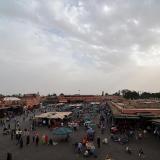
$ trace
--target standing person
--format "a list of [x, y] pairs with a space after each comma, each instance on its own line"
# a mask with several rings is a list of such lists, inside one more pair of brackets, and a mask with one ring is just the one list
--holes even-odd
[[37, 134], [36, 139], [36, 144], [38, 147], [39, 141], [39, 136]]
[[129, 145], [128, 147], [127, 145], [125, 149], [127, 153], [131, 154], [132, 153], [130, 147], [129, 149]]
[[45, 135], [45, 144], [48, 144], [48, 135]]
[[36, 132], [34, 131], [32, 134], [32, 141], [34, 144], [36, 136]]
[[20, 148], [23, 148], [23, 140], [21, 136], [20, 140], [19, 144], [20, 142]]
[[33, 131], [33, 124], [30, 125], [30, 130]]
[[98, 135], [97, 140], [97, 145], [99, 149], [100, 147], [100, 137]]
[[68, 135], [70, 134], [67, 134], [65, 139], [66, 143], [68, 141], [70, 136]]
[[61, 127], [65, 126], [64, 125], [63, 121], [62, 123], [61, 121]]
[[51, 137], [49, 140], [49, 145], [51, 145], [52, 147], [53, 143], [53, 139]]
[[30, 141], [30, 137], [29, 133], [26, 137], [26, 145], [29, 145]]
[[16, 141], [17, 141], [16, 145], [18, 145], [20, 141], [20, 137], [21, 139], [20, 134], [18, 130], [16, 132]]
[[77, 129], [77, 123], [73, 123], [73, 128], [75, 132]]
[[8, 129], [10, 130], [10, 122], [8, 125]]
[[13, 129], [11, 132], [11, 140], [13, 140], [13, 135], [14, 137]]
[[45, 135], [46, 134], [42, 135], [41, 140], [42, 144], [45, 144]]
[[8, 151], [7, 156], [7, 160], [12, 160], [12, 153], [9, 153]]
[[35, 135], [32, 135], [32, 143], [36, 142], [35, 141]]
[[104, 134], [104, 128], [105, 130], [104, 124], [101, 124], [101, 134]]
[[19, 130], [20, 124], [20, 122], [18, 120], [16, 126]]
[[51, 121], [49, 119], [48, 124], [48, 128], [51, 128]]

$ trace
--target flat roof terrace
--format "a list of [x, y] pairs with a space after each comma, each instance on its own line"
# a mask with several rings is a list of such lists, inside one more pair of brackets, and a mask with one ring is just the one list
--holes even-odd
[[108, 102], [108, 104], [110, 107], [114, 116], [131, 116], [129, 117], [135, 116], [146, 115], [150, 116], [154, 118], [155, 117], [160, 117], [160, 109], [158, 106], [157, 108], [155, 107], [153, 108], [152, 106], [151, 108], [147, 107], [135, 107], [135, 105], [131, 104], [129, 106], [129, 103], [117, 103], [110, 101], [112, 102]]
[[136, 109], [146, 109], [144, 108], [153, 109], [160, 109], [160, 101], [147, 101], [133, 100], [128, 100], [130, 101], [125, 101], [122, 103], [118, 103], [118, 105], [124, 107], [122, 108], [127, 108], [128, 109], [129, 108], [134, 109], [138, 108]]

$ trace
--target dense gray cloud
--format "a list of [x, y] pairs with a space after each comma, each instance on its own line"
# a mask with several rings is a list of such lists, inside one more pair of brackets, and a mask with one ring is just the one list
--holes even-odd
[[156, 0], [117, 0], [113, 1], [107, 0], [29, 0], [5, 0], [0, 1], [0, 71], [1, 77], [0, 92], [5, 93], [16, 93], [21, 92], [26, 93], [39, 91], [43, 94], [56, 92], [59, 93], [63, 92], [67, 94], [77, 93], [80, 89], [82, 94], [99, 94], [103, 90], [110, 93], [124, 88], [140, 90], [155, 91], [160, 91], [159, 82], [160, 76], [160, 23], [159, 19], [160, 9], [160, 1]]

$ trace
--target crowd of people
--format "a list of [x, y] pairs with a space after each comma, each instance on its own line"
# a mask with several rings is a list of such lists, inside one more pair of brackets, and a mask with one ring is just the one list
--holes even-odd
[[[74, 147], [75, 153], [79, 154], [80, 156], [87, 157], [92, 157], [97, 158], [98, 156], [98, 151], [102, 146], [102, 144], [106, 144], [110, 143], [110, 139], [114, 141], [115, 142], [123, 142], [125, 143], [122, 143], [127, 145], [124, 151], [129, 154], [131, 155], [133, 151], [133, 150], [129, 145], [129, 139], [135, 137], [137, 137], [137, 139], [143, 139], [147, 133], [147, 130], [135, 131], [131, 130], [127, 130], [124, 132], [118, 132], [118, 129], [114, 126], [113, 125], [112, 118], [112, 114], [110, 108], [104, 103], [99, 106], [98, 107], [97, 114], [88, 121], [83, 120], [83, 125], [80, 125], [80, 123], [78, 123], [78, 120], [82, 119], [86, 112], [87, 113], [89, 114], [90, 109], [85, 109], [87, 108], [82, 109], [82, 113], [78, 112], [78, 114], [76, 113], [75, 119], [72, 118], [67, 124], [62, 122], [60, 123], [60, 127], [68, 127], [73, 128], [74, 131], [77, 132], [79, 127], [83, 128], [85, 132], [84, 131], [84, 136], [78, 141], [74, 143]], [[36, 145], [34, 146], [45, 145], [50, 146], [55, 145], [58, 143], [54, 142], [53, 136], [49, 136], [48, 134], [44, 134], [40, 133], [36, 130], [37, 126], [32, 122], [35, 122], [31, 119], [35, 116], [36, 112], [47, 112], [45, 111], [40, 109], [37, 111], [25, 111], [23, 115], [20, 116], [21, 121], [14, 116], [11, 118], [4, 120], [0, 120], [0, 124], [3, 128], [3, 133], [9, 135], [10, 135], [11, 139], [15, 145], [22, 149], [24, 147], [26, 147], [30, 145]], [[142, 148], [139, 148], [137, 152], [137, 153], [140, 158], [144, 157], [144, 152]], [[112, 156], [109, 152], [106, 156], [105, 160], [112, 160]], [[28, 128], [24, 128], [22, 124], [26, 121], [29, 121], [29, 125]], [[90, 126], [91, 121], [94, 121], [97, 126], [95, 131], [95, 129]], [[111, 133], [110, 132], [111, 137], [106, 137], [105, 135], [107, 128]], [[12, 153], [8, 153], [6, 157], [12, 157]], [[126, 139], [125, 139], [120, 136], [124, 134]], [[99, 134], [96, 134], [96, 130], [99, 130]], [[98, 120], [94, 118], [99, 116]], [[7, 158], [7, 160], [11, 160], [11, 158]], [[112, 134], [112, 128], [114, 132]], [[127, 141], [125, 140], [128, 139]]]
[[[8, 118], [2, 119], [1, 118], [0, 125], [3, 131], [4, 132], [2, 132], [4, 136], [6, 135], [10, 136], [10, 140], [17, 146], [22, 149], [25, 146], [33, 145], [38, 146], [41, 144], [45, 145], [49, 145], [51, 146], [55, 144], [52, 137], [50, 137], [46, 134], [40, 135], [36, 129], [36, 127], [34, 124], [32, 119], [35, 115], [35, 111], [25, 111], [24, 114], [19, 116], [19, 118], [18, 119], [16, 115], [8, 116], [6, 117]], [[7, 152], [7, 160], [12, 160], [12, 154], [14, 153]], [[29, 125], [28, 128], [24, 128], [23, 122], [24, 123], [26, 122], [24, 121], [29, 121]], [[40, 112], [42, 112], [41, 109]], [[21, 122], [20, 120], [21, 118]]]

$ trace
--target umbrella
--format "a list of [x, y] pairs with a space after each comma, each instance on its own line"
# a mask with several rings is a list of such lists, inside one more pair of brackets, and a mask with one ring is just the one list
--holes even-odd
[[72, 133], [72, 130], [70, 128], [64, 127], [59, 127], [61, 128], [57, 128], [53, 130], [53, 134], [59, 136], [67, 135]]

